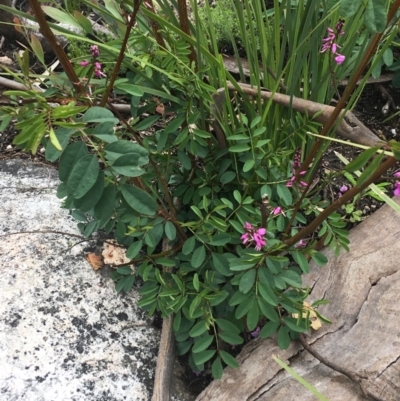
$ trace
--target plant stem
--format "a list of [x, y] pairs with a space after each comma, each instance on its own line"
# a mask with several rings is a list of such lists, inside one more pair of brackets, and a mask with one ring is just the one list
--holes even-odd
[[[160, 32], [160, 28], [158, 22], [152, 19], [150, 19], [150, 24], [152, 28], [153, 32], [153, 33], [159, 46], [163, 48], [166, 48], [165, 42]], [[153, 13], [156, 14], [152, 0], [147, 0], [145, 3], [146, 8]]]
[[67, 55], [59, 42], [53, 33], [47, 22], [45, 15], [42, 9], [38, 0], [28, 0], [31, 8], [35, 16], [40, 27], [40, 31], [46, 39], [53, 50], [75, 90], [79, 94], [85, 94], [85, 90], [70, 61]]
[[328, 207], [307, 226], [297, 234], [284, 242], [286, 247], [290, 247], [294, 245], [303, 238], [314, 232], [323, 221], [332, 213], [342, 205], [353, 198], [381, 176], [390, 168], [396, 164], [396, 159], [393, 157], [389, 157], [385, 162], [381, 164], [373, 174], [360, 186], [356, 186], [344, 194]]
[[[149, 160], [157, 176], [160, 181], [167, 199], [169, 210], [162, 210], [160, 206], [159, 212], [166, 220], [170, 220], [176, 228], [181, 239], [184, 240], [186, 239], [186, 235], [182, 229], [179, 223], [172, 214], [176, 210], [166, 182], [161, 173], [157, 167], [155, 162], [150, 158]], [[143, 147], [143, 142], [132, 127], [129, 124], [119, 111], [114, 108], [112, 104], [108, 102], [108, 105], [112, 111], [116, 114], [120, 121], [124, 123], [129, 132], [133, 135], [136, 141]]]
[[125, 35], [121, 47], [117, 61], [113, 70], [112, 75], [109, 82], [106, 90], [102, 98], [100, 106], [104, 108], [107, 103], [112, 90], [123, 60], [129, 37], [131, 31], [136, 20], [136, 17], [140, 7], [141, 0], [134, 0], [134, 6], [133, 11], [129, 18], [130, 18], [128, 25], [127, 24]]
[[[187, 7], [187, 1], [185, 0], [178, 0], [178, 13], [179, 17], [180, 27], [183, 32], [189, 36], [191, 36], [189, 24], [189, 21]], [[197, 70], [197, 63], [195, 51], [193, 45], [190, 45], [190, 53], [189, 58], [191, 66], [194, 62], [195, 64], [195, 70]]]

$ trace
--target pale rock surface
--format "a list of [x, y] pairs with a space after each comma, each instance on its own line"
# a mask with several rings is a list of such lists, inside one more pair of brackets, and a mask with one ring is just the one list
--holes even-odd
[[[60, 202], [54, 194], [58, 183], [56, 171], [48, 167], [38, 167], [20, 160], [0, 162], [0, 401], [148, 401], [151, 397], [160, 332], [136, 305], [138, 298], [137, 288], [124, 296], [116, 293], [114, 284], [105, 271], [95, 272], [84, 258], [86, 242], [70, 247], [80, 239], [51, 233], [29, 233], [5, 236], [3, 235], [22, 231], [53, 230], [79, 234], [76, 225], [66, 210], [60, 208]], [[188, 400], [189, 396], [182, 393], [173, 399]]]
[[[306, 336], [308, 343], [325, 358], [349, 370], [366, 376], [365, 387], [378, 399], [386, 401], [400, 401], [400, 266], [399, 262], [400, 248], [400, 215], [385, 204], [383, 207], [350, 232], [350, 253], [343, 251], [336, 259], [329, 250], [324, 251], [329, 260], [325, 267], [312, 266], [310, 274], [304, 277], [304, 284], [311, 287], [310, 303], [321, 298], [328, 299], [330, 303], [319, 308], [320, 312], [332, 321], [331, 325], [324, 324], [321, 329]], [[245, 346], [238, 357], [239, 369], [226, 368], [221, 381], [215, 381], [198, 396], [197, 401], [312, 401], [317, 399], [307, 390], [275, 363], [271, 356], [277, 355], [331, 401], [360, 401], [365, 400], [357, 384], [322, 364], [302, 348], [298, 342], [293, 342], [287, 350], [279, 350], [274, 339], [258, 339]], [[393, 198], [399, 203], [399, 198]]]

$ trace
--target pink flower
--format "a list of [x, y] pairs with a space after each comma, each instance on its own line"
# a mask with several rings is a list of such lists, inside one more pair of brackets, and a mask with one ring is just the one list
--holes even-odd
[[349, 187], [345, 185], [342, 185], [339, 190], [338, 195], [338, 197], [340, 197], [346, 192], [349, 190]]
[[243, 243], [244, 244], [245, 244], [251, 240], [251, 237], [249, 233], [244, 233], [241, 237], [241, 239]]
[[102, 67], [100, 63], [99, 62], [95, 62], [94, 65], [94, 74], [97, 78], [106, 77], [106, 75], [101, 71]]
[[342, 64], [345, 60], [345, 56], [340, 54], [336, 53], [337, 54], [335, 58], [334, 57], [335, 62], [339, 65]]
[[246, 231], [247, 230], [252, 230], [253, 228], [253, 227], [250, 223], [246, 222], [244, 227]]
[[282, 212], [282, 208], [279, 206], [275, 208], [274, 208], [272, 212], [274, 216], [275, 215], [280, 214]]
[[295, 245], [295, 248], [304, 248], [307, 244], [306, 240], [302, 239]]
[[241, 236], [242, 243], [245, 244], [251, 245], [255, 245], [255, 250], [259, 251], [265, 246], [266, 246], [267, 241], [265, 237], [266, 233], [266, 229], [264, 228], [255, 229], [255, 227], [249, 223], [247, 221], [244, 226], [245, 233]]
[[[400, 196], [400, 181], [396, 181], [394, 184], [394, 196]], [[394, 177], [400, 179], [400, 171], [395, 173], [394, 172]]]
[[91, 45], [90, 47], [90, 51], [91, 55], [95, 58], [99, 56], [100, 54], [99, 49], [97, 45]]
[[400, 194], [400, 182], [397, 182], [395, 183], [394, 196], [399, 196]]
[[82, 61], [81, 63], [80, 61], [80, 66], [86, 67], [85, 66], [89, 65], [89, 62], [87, 61]]

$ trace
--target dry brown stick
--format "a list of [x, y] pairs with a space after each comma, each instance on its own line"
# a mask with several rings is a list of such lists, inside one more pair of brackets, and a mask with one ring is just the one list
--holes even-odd
[[[20, 90], [24, 91], [31, 90], [28, 87], [16, 81], [9, 79], [0, 76], [0, 85], [10, 89], [16, 90]], [[37, 91], [38, 92], [43, 92], [40, 88], [33, 86], [33, 90]]]
[[[80, 235], [61, 231], [49, 230], [34, 230], [32, 231], [24, 231], [1, 234], [0, 233], [0, 238], [3, 237], [14, 235], [31, 234], [56, 234], [60, 235], [69, 236], [81, 239], [81, 242], [96, 240], [92, 237], [87, 237], [87, 238]], [[102, 239], [101, 241], [117, 247], [126, 248], [126, 247], [110, 241]]]
[[[387, 82], [392, 80], [395, 74], [391, 72], [391, 74], [382, 75], [378, 78], [368, 77], [365, 83], [368, 84], [374, 84]], [[346, 86], [349, 82], [349, 80], [345, 79], [347, 80], [342, 80], [336, 83], [340, 86]], [[358, 85], [362, 83], [365, 77], [361, 77], [361, 78], [357, 80], [356, 85]]]
[[174, 315], [170, 315], [169, 317], [163, 319], [162, 331], [161, 336], [156, 369], [154, 384], [154, 389], [152, 399], [152, 401], [170, 401], [171, 378], [175, 354], [175, 341], [173, 331], [173, 323]]
[[[175, 356], [175, 341], [173, 331], [173, 326], [174, 314], [171, 315], [163, 319], [162, 331], [161, 336], [156, 369], [152, 401], [170, 401], [170, 391], [173, 365]], [[164, 238], [163, 243], [162, 250], [167, 251], [171, 249], [168, 238]], [[180, 201], [176, 198], [174, 198], [175, 208], [178, 212], [181, 206]], [[172, 272], [172, 268], [165, 268], [164, 271], [168, 272]]]
[[[247, 59], [241, 58], [237, 59], [235, 56], [231, 56], [223, 54], [222, 56], [225, 69], [231, 73], [239, 74], [241, 70], [246, 77], [250, 77], [250, 72], [249, 63]], [[274, 71], [268, 66], [265, 67], [267, 71], [277, 82], [278, 78]], [[287, 88], [284, 84], [283, 79], [281, 79], [278, 84], [282, 91], [286, 92]], [[260, 72], [264, 69], [260, 62], [259, 65]], [[240, 69], [238, 64], [238, 59], [242, 68]]]
[[[290, 107], [294, 110], [306, 115], [318, 122], [325, 124], [328, 120], [335, 107], [279, 93], [274, 93], [263, 89], [259, 90], [247, 84], [237, 83], [242, 92], [254, 97], [260, 96], [263, 99], [268, 100], [272, 98], [272, 101], [285, 107]], [[372, 147], [382, 143], [382, 140], [369, 130], [362, 122], [358, 120], [352, 112], [348, 111], [336, 129], [337, 134], [343, 138], [348, 139], [356, 143]], [[224, 88], [220, 88], [213, 97], [215, 103], [213, 113], [215, 117], [221, 115], [224, 102], [226, 97]], [[237, 91], [237, 87], [228, 82], [227, 87], [228, 91]], [[224, 142], [217, 137], [219, 144]]]
[[[290, 107], [294, 110], [306, 115], [318, 122], [325, 124], [329, 119], [335, 108], [335, 107], [315, 102], [300, 98], [294, 97], [279, 93], [274, 93], [263, 89], [260, 91], [250, 85], [238, 83], [238, 85], [243, 92], [251, 96], [256, 97], [260, 95], [261, 98], [268, 100], [272, 98], [272, 101], [285, 107]], [[348, 111], [336, 129], [337, 134], [344, 138], [360, 144], [373, 147], [383, 142], [357, 119], [351, 111]], [[237, 89], [233, 84], [229, 83], [227, 85], [229, 91], [236, 91]], [[224, 93], [220, 88], [218, 92]]]
[[299, 334], [299, 341], [306, 350], [308, 352], [322, 363], [330, 368], [335, 371], [342, 374], [351, 380], [359, 385], [360, 389], [364, 396], [377, 401], [385, 401], [377, 396], [376, 396], [366, 389], [362, 382], [362, 380], [367, 378], [359, 374], [346, 369], [328, 360], [320, 354], [313, 348], [311, 346], [307, 341], [303, 334]]
[[[223, 54], [223, 60], [225, 68], [228, 72], [236, 74], [240, 74], [240, 71], [236, 57]], [[383, 75], [377, 78], [370, 77], [366, 80], [365, 84], [374, 84], [388, 82], [392, 80], [394, 76], [394, 72], [389, 74]], [[250, 70], [248, 66], [248, 60], [240, 57], [240, 63], [242, 67], [243, 74], [247, 77], [250, 77]], [[349, 82], [349, 80], [344, 80], [336, 81], [337, 85], [342, 86], [346, 86]], [[276, 79], [275, 73], [273, 72], [271, 68], [267, 66], [267, 70], [269, 74]], [[360, 77], [362, 78], [358, 79], [356, 84], [358, 85], [362, 83], [365, 77]], [[287, 91], [282, 81], [279, 84], [283, 91]], [[262, 66], [260, 63], [260, 70], [262, 70]]]

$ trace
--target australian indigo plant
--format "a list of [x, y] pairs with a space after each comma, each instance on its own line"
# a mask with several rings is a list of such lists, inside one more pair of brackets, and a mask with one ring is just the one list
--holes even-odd
[[[118, 291], [130, 291], [138, 275], [142, 280], [140, 306], [150, 313], [172, 318], [178, 354], [188, 354], [193, 371], [202, 371], [209, 362], [215, 378], [221, 377], [224, 364], [235, 367], [237, 363], [229, 351], [249, 337], [257, 335], [266, 338], [276, 333], [279, 346], [285, 349], [293, 339], [310, 328], [309, 310], [326, 301], [317, 299], [307, 310], [303, 307], [310, 290], [302, 287], [302, 274], [308, 273], [310, 260], [321, 266], [328, 260], [318, 249], [323, 244], [337, 250], [348, 247], [346, 224], [335, 210], [362, 190], [394, 163], [393, 157], [378, 166], [383, 154], [374, 159], [356, 185], [331, 204], [320, 196], [322, 186], [310, 187], [318, 160], [309, 165], [316, 152], [311, 150], [314, 138], [306, 136], [307, 131], [318, 131], [319, 124], [255, 96], [250, 98], [241, 93], [240, 85], [223, 67], [222, 57], [208, 48], [209, 41], [199, 24], [190, 27], [187, 15], [180, 15], [180, 25], [168, 3], [159, 2], [163, 16], [158, 15], [149, 1], [142, 8], [139, 1], [91, 5], [106, 22], [114, 38], [102, 42], [71, 33], [65, 35], [88, 43], [88, 56], [72, 62], [61, 53], [36, 0], [30, 0], [43, 32], [54, 46], [65, 73], [54, 72], [41, 78], [42, 93], [35, 90], [5, 92], [15, 104], [1, 108], [2, 130], [13, 118], [19, 133], [13, 142], [32, 153], [42, 144], [50, 161], [59, 160], [60, 183], [57, 194], [78, 221], [83, 235], [88, 236], [97, 231], [106, 232], [127, 248], [128, 266], [117, 266], [113, 276]], [[323, 38], [327, 20], [337, 21], [338, 5], [322, 12], [317, 1], [308, 1], [306, 7], [293, 9], [277, 1], [274, 7], [275, 32], [267, 32], [260, 15], [267, 15], [264, 2], [245, 3], [239, 9], [258, 25], [260, 46], [268, 39], [282, 61], [267, 63], [267, 55], [261, 52], [262, 64], [276, 67], [276, 74], [265, 69], [263, 78], [250, 77], [256, 87], [267, 86], [277, 91], [283, 78], [288, 92], [331, 99], [332, 89], [320, 79], [330, 76], [349, 63], [344, 55], [337, 53], [339, 36], [344, 36], [342, 21]], [[295, 17], [298, 25], [310, 24], [310, 33], [293, 37], [279, 17]], [[258, 52], [246, 37], [243, 43], [248, 56], [258, 60], [249, 67], [259, 69]], [[348, 168], [363, 168], [378, 148], [362, 155]], [[314, 61], [321, 67], [313, 70], [312, 80], [296, 78], [299, 64], [306, 75]], [[28, 56], [20, 59], [25, 83], [30, 87]], [[226, 93], [221, 113], [215, 113], [215, 93]], [[92, 30], [81, 13], [75, 21], [92, 36]], [[336, 70], [322, 60], [321, 52], [333, 54]], [[76, 18], [59, 10], [56, 14], [47, 9], [54, 19]], [[110, 95], [112, 91], [127, 103], [116, 105]], [[38, 42], [30, 38], [33, 51], [40, 53]], [[116, 66], [110, 74], [103, 72], [103, 65]], [[120, 66], [128, 72], [123, 76], [117, 76]], [[245, 26], [244, 14], [238, 12], [241, 24]], [[344, 51], [352, 53], [348, 42]], [[228, 89], [227, 79], [236, 90]], [[152, 127], [152, 134], [143, 134]], [[315, 311], [320, 320], [327, 320]]]

